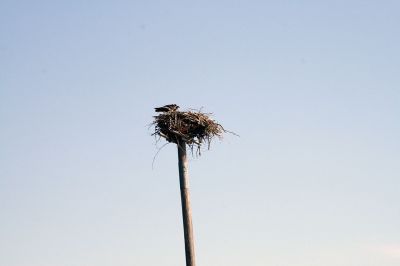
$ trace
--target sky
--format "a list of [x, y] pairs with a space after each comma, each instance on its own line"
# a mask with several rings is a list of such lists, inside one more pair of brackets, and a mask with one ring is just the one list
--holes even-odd
[[158, 154], [152, 167], [153, 158], [164, 142], [156, 142], [149, 127], [156, 106], [175, 103], [183, 110], [193, 108], [212, 113], [212, 117], [240, 137], [226, 134], [223, 140], [215, 140], [210, 149], [190, 159], [189, 166], [197, 264], [211, 266], [400, 266], [400, 87], [400, 2], [392, 0], [259, 1], [17, 1], [1, 0], [0, 8], [0, 266], [169, 266], [184, 265], [184, 246], [180, 202], [176, 146], [168, 144]]

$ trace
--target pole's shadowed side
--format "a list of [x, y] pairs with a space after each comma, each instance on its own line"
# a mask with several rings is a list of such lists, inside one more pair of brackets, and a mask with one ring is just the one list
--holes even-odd
[[188, 164], [186, 149], [186, 143], [183, 141], [179, 141], [177, 145], [178, 149], [179, 173], [180, 186], [181, 198], [182, 211], [184, 232], [186, 261], [186, 266], [195, 266], [195, 260], [194, 241], [193, 234], [192, 215], [190, 203], [189, 185]]

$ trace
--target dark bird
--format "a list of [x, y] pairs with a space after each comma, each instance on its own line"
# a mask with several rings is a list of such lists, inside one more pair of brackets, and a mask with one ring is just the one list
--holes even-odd
[[176, 111], [179, 107], [178, 105], [174, 104], [168, 104], [170, 105], [166, 105], [162, 107], [157, 107], [155, 108], [155, 112], [167, 112]]

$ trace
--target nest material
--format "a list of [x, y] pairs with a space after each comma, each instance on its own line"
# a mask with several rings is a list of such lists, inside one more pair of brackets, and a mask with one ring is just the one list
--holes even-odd
[[209, 150], [211, 141], [215, 137], [222, 138], [223, 133], [228, 132], [219, 124], [210, 118], [210, 114], [199, 112], [201, 111], [189, 111], [185, 112], [183, 111], [171, 110], [171, 111], [160, 113], [159, 115], [155, 116], [152, 124], [156, 128], [152, 135], [164, 138], [169, 142], [181, 145], [182, 142], [188, 144], [192, 151], [192, 153], [195, 147], [200, 156], [200, 149], [205, 142]]

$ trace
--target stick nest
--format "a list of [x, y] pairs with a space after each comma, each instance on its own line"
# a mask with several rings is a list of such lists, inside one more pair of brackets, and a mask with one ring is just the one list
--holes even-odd
[[152, 135], [157, 137], [166, 139], [166, 141], [179, 145], [183, 142], [189, 145], [192, 152], [195, 148], [199, 156], [200, 154], [200, 149], [204, 143], [209, 150], [211, 141], [215, 137], [222, 138], [222, 133], [228, 132], [218, 123], [210, 118], [211, 114], [203, 113], [200, 111], [182, 111], [172, 110], [170, 111], [161, 113], [154, 117], [153, 125], [155, 129], [154, 133]]

